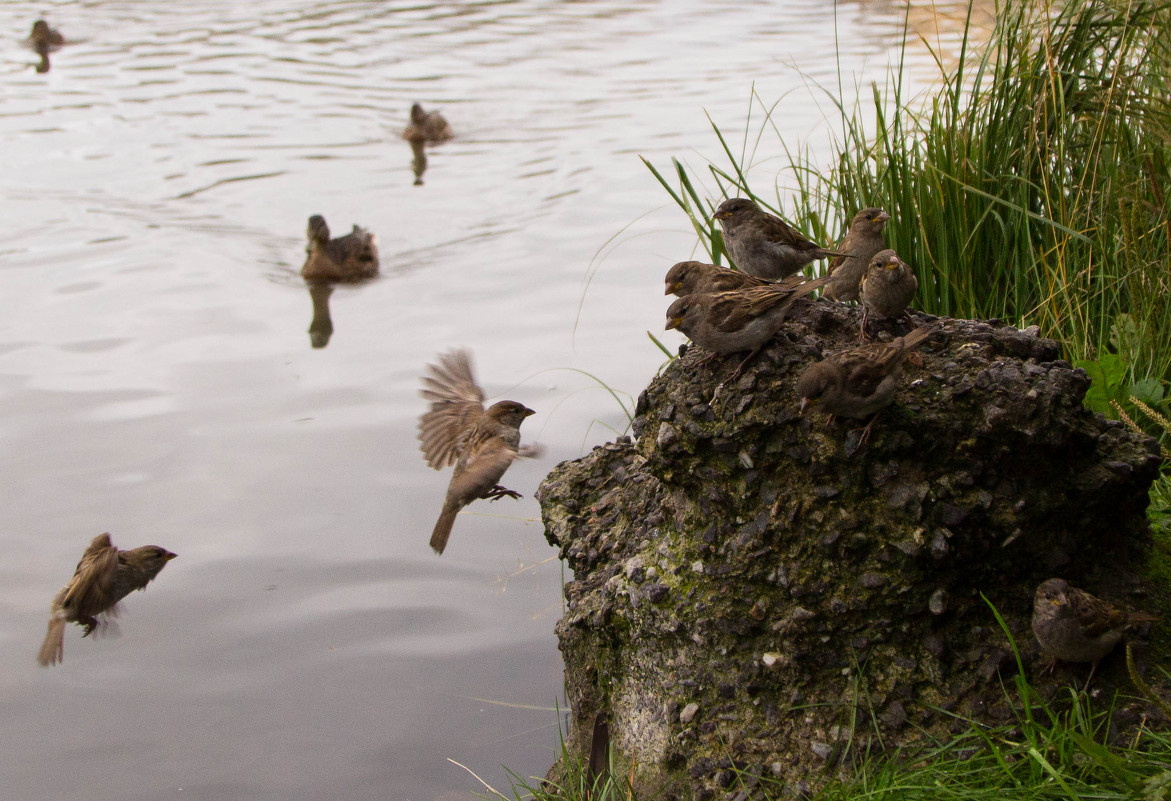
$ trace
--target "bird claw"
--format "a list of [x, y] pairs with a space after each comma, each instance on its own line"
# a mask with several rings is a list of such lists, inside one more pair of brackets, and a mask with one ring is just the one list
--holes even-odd
[[93, 617], [87, 618], [79, 618], [77, 622], [83, 624], [84, 624], [84, 631], [82, 637], [87, 637], [98, 627], [99, 621]]
[[495, 501], [506, 496], [514, 499], [519, 499], [523, 497], [520, 493], [508, 489], [500, 485], [496, 485], [493, 489], [489, 490], [483, 497], [491, 501]]

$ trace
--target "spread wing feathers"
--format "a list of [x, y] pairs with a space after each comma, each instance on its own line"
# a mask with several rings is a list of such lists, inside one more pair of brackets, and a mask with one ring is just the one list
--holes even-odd
[[105, 533], [95, 538], [88, 547], [78, 564], [73, 579], [65, 590], [59, 606], [84, 611], [105, 608], [112, 600], [113, 585], [116, 576], [119, 552], [112, 544], [109, 534]]
[[824, 276], [809, 281], [797, 282], [790, 281], [714, 294], [711, 304], [711, 320], [721, 332], [734, 332], [740, 330], [750, 323], [766, 314], [775, 307], [789, 304], [797, 298], [806, 295], [827, 283], [830, 277]]
[[420, 417], [418, 437], [425, 460], [431, 468], [440, 469], [453, 463], [459, 458], [459, 439], [484, 413], [484, 393], [475, 380], [472, 369], [470, 352], [464, 350], [455, 350], [440, 356], [438, 364], [428, 365], [420, 396], [431, 402], [429, 410]]

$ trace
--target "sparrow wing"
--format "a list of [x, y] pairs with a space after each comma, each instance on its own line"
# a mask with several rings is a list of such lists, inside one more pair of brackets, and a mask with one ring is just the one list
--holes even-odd
[[[842, 370], [844, 391], [851, 395], [862, 397], [867, 397], [875, 393], [881, 383], [890, 373], [893, 366], [891, 362], [883, 359], [885, 352], [868, 346], [843, 352], [836, 359]], [[887, 350], [894, 350], [887, 346], [883, 346]]]
[[785, 222], [776, 216], [762, 212], [759, 220], [765, 238], [769, 244], [802, 250], [816, 247], [813, 243], [800, 234]]
[[1071, 587], [1065, 592], [1070, 608], [1083, 632], [1086, 636], [1095, 637], [1126, 626], [1128, 622], [1128, 614], [1123, 610], [1079, 589]]
[[[855, 232], [852, 227], [835, 249], [843, 254], [847, 254], [853, 249], [856, 236]], [[828, 268], [828, 274], [831, 274], [842, 265], [849, 256], [847, 255], [842, 255], [833, 258], [830, 262]]]
[[484, 413], [484, 393], [475, 381], [469, 351], [457, 350], [439, 356], [439, 363], [428, 365], [420, 395], [431, 403], [428, 411], [420, 417], [418, 429], [421, 450], [428, 465], [435, 469], [440, 469], [455, 462], [459, 458], [459, 439]]
[[105, 533], [95, 538], [87, 548], [78, 564], [73, 577], [61, 601], [60, 606], [77, 610], [92, 615], [105, 608], [113, 601], [112, 592], [117, 571], [118, 557], [118, 549], [113, 545], [109, 534]]

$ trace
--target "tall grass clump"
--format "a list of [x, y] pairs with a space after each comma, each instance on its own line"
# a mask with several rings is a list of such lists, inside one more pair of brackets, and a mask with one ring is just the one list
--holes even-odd
[[[1044, 334], [1062, 341], [1069, 359], [1093, 363], [1107, 355], [1114, 357], [1119, 398], [1134, 396], [1161, 406], [1171, 367], [1171, 8], [1155, 0], [1074, 0], [1059, 6], [1043, 3], [1003, 3], [990, 41], [977, 43], [964, 34], [957, 60], [936, 55], [940, 78], [928, 97], [907, 97], [907, 43], [882, 87], [874, 85], [868, 102], [846, 101], [840, 92], [821, 87], [841, 121], [833, 126], [830, 160], [818, 162], [807, 148], [779, 145], [788, 162], [785, 172], [794, 197], [791, 219], [813, 237], [833, 241], [857, 209], [877, 204], [892, 214], [886, 241], [919, 271], [919, 308], [940, 315], [1006, 319], [1022, 326], [1038, 324]], [[720, 198], [700, 200], [695, 177], [676, 161], [677, 186], [652, 167], [657, 177], [692, 217], [706, 247], [718, 255], [718, 235], [710, 223], [710, 209]], [[746, 166], [716, 129], [732, 167], [708, 166], [720, 195], [751, 194]]]

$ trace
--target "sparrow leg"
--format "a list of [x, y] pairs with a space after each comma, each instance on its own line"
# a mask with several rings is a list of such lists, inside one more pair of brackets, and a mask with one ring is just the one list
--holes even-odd
[[696, 361], [694, 367], [698, 367], [707, 363], [713, 359], [717, 354], [714, 352], [708, 352], [707, 354]]
[[1092, 663], [1091, 670], [1084, 686], [1082, 689], [1083, 694], [1087, 692], [1091, 682], [1093, 678], [1100, 660], [1097, 660]]
[[79, 618], [77, 622], [84, 625], [83, 637], [89, 636], [97, 627], [99, 625], [99, 621], [94, 617], [88, 617], [84, 618]]
[[871, 338], [867, 328], [868, 322], [868, 310], [864, 306], [860, 329], [860, 338], [862, 342], [869, 342]]
[[722, 389], [728, 382], [737, 380], [742, 373], [744, 368], [752, 359], [758, 355], [763, 346], [753, 349], [746, 358], [741, 361], [730, 376], [722, 381], [717, 387], [713, 393], [713, 400], [718, 397]]
[[481, 497], [493, 501], [497, 500], [503, 497], [508, 497], [518, 499], [523, 497], [520, 493], [508, 489], [498, 484]]
[[860, 447], [867, 442], [870, 436], [872, 427], [880, 415], [881, 414], [881, 410], [876, 412], [869, 422], [862, 430], [858, 443], [858, 447]]

